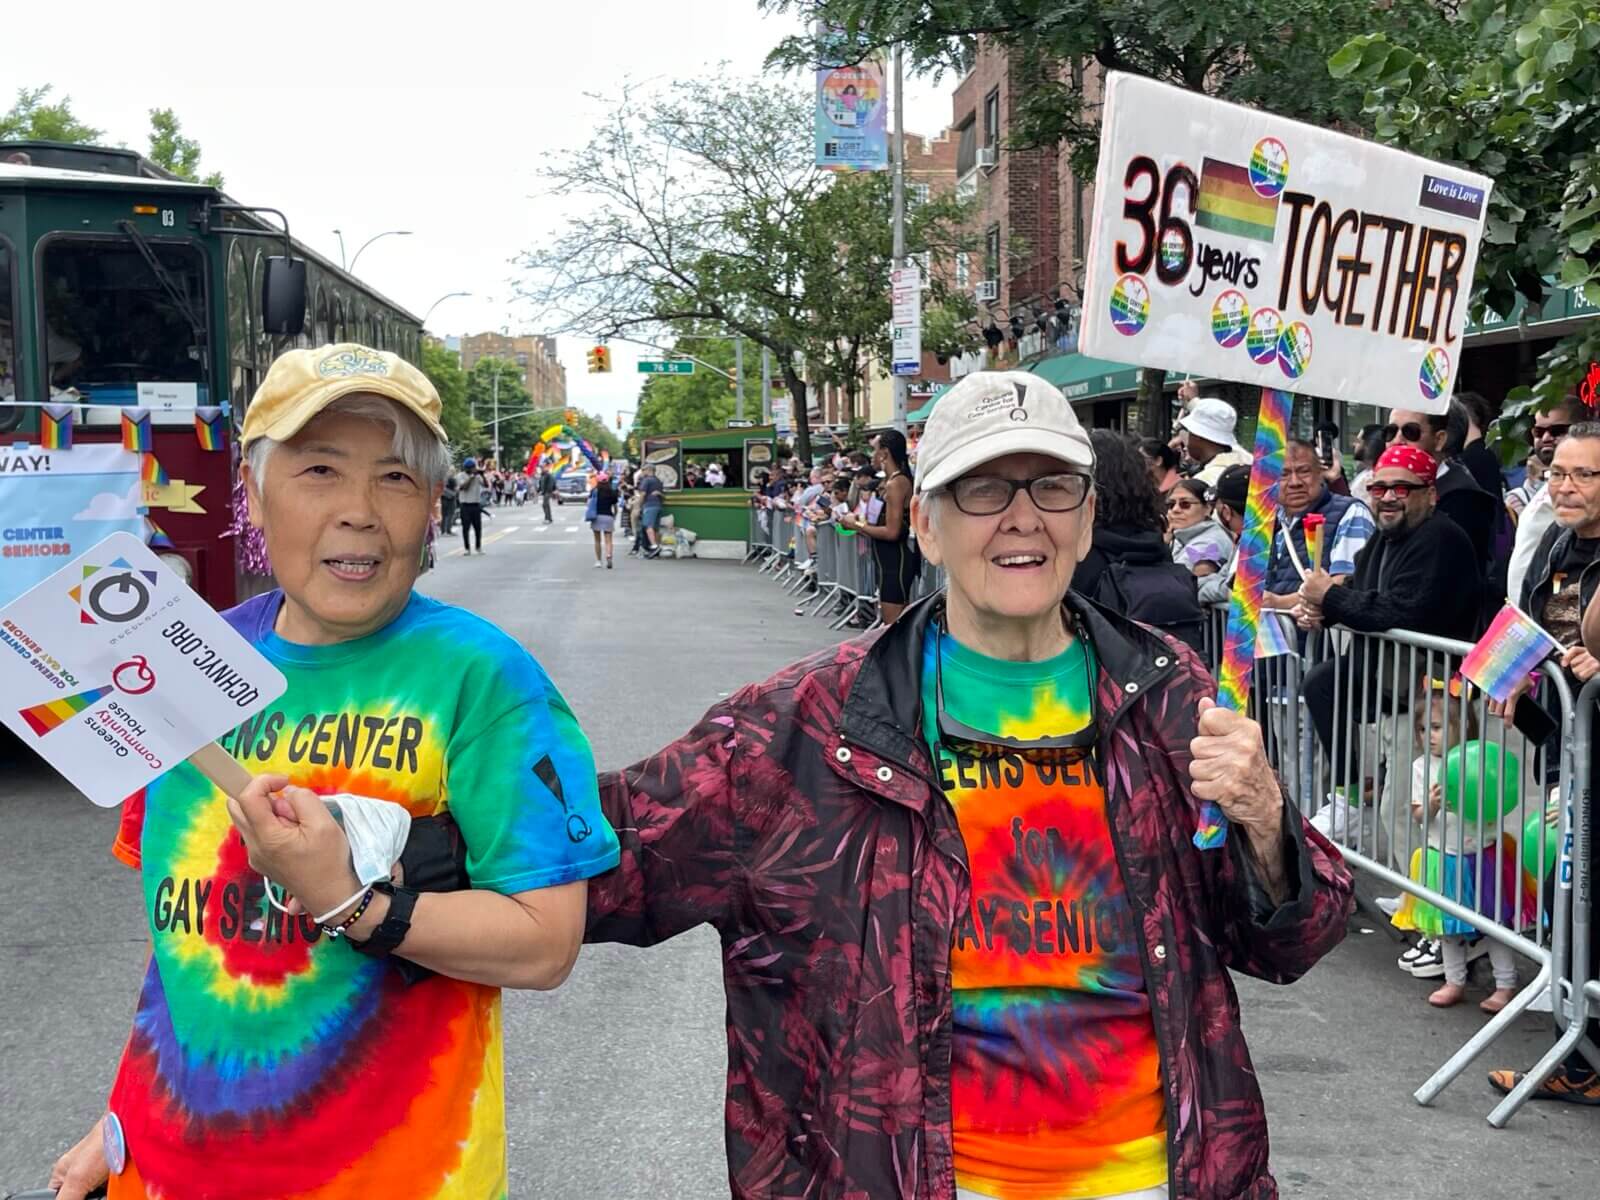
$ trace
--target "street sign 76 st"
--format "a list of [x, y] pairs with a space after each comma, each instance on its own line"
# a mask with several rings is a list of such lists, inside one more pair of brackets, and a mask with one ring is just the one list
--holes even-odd
[[682, 359], [672, 360], [639, 360], [637, 366], [638, 372], [647, 374], [688, 375], [694, 373], [694, 363], [690, 360]]

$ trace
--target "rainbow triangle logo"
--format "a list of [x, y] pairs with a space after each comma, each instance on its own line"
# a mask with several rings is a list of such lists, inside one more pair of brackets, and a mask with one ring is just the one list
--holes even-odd
[[69, 696], [59, 698], [20, 710], [20, 715], [37, 736], [44, 736], [71, 718], [81, 713], [110, 693], [114, 689], [109, 685]]
[[[98, 623], [90, 614], [83, 598], [84, 583], [93, 575], [105, 568], [90, 564], [84, 564], [82, 568], [82, 582], [69, 590], [68, 594], [72, 601], [80, 607], [80, 623], [93, 625]], [[120, 557], [109, 564], [109, 568], [119, 568], [129, 571], [135, 570], [125, 558]], [[153, 586], [157, 581], [157, 572], [145, 570], [138, 570], [138, 574], [144, 576]]]

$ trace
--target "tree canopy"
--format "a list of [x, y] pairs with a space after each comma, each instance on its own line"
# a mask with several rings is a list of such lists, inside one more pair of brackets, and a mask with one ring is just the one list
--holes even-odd
[[170, 108], [150, 110], [149, 158], [153, 162], [182, 179], [199, 182], [220, 189], [225, 185], [221, 172], [211, 172], [202, 179], [199, 173], [199, 164], [202, 151], [198, 143], [182, 134], [179, 120]]
[[35, 88], [19, 87], [13, 106], [0, 118], [0, 140], [49, 141], [79, 144], [96, 142], [102, 137], [103, 131], [83, 123], [72, 113], [70, 96], [62, 96], [59, 101], [51, 102], [53, 85], [46, 84]]
[[[1329, 62], [1333, 74], [1365, 87], [1365, 109], [1378, 138], [1428, 157], [1460, 163], [1495, 179], [1475, 286], [1475, 308], [1509, 315], [1520, 296], [1531, 305], [1542, 305], [1560, 285], [1578, 289], [1590, 304], [1600, 304], [1600, 157], [1600, 110], [1593, 102], [1600, 85], [1600, 11], [1580, 0], [1473, 0], [1462, 7], [1460, 27], [1470, 41], [1466, 53], [1444, 58], [1402, 35], [1371, 34], [1353, 39]], [[1600, 330], [1592, 320], [1542, 358], [1536, 385], [1511, 390], [1498, 430], [1505, 447], [1523, 446], [1533, 410], [1549, 406], [1570, 392], [1589, 362], [1600, 357]]]

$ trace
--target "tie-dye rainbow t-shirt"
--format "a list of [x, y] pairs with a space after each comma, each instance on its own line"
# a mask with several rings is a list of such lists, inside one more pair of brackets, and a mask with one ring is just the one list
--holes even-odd
[[[400, 1200], [494, 1200], [507, 1195], [500, 991], [435, 975], [407, 988], [395, 968], [328, 938], [305, 916], [287, 919], [267, 903], [218, 790], [184, 764], [126, 803], [115, 853], [141, 871], [154, 951], [109, 1103], [124, 1127], [130, 1164], [110, 1190], [116, 1200], [325, 1200], [366, 1197]], [[400, 617], [373, 636], [329, 647], [290, 644], [272, 632], [281, 597], [275, 591], [226, 613], [229, 622], [283, 670], [290, 687], [269, 710], [220, 740], [253, 773], [278, 772], [319, 793], [353, 793], [401, 803], [416, 817], [448, 809], [460, 825], [474, 886], [510, 894], [586, 879], [618, 862], [618, 840], [600, 812], [591, 750], [573, 715], [539, 665], [511, 638], [468, 612], [414, 594]]]
[[1028, 760], [1017, 754], [974, 757], [942, 745], [935, 714], [935, 654], [942, 654], [945, 711], [965, 727], [1020, 739], [1068, 735], [1088, 725], [1093, 662], [1081, 638], [1056, 658], [1036, 663], [1005, 662], [977, 654], [931, 626], [924, 647], [924, 726], [943, 786], [962, 831], [971, 869], [971, 908], [955, 929], [952, 950], [954, 1026], [952, 1071], [954, 1159], [958, 1186], [981, 1195], [1021, 1200], [1115, 1196], [1158, 1186], [1167, 1180], [1165, 1122], [1158, 1050], [1142, 969], [1138, 926], [1120, 877], [1095, 758], [1089, 753], [1060, 764]]

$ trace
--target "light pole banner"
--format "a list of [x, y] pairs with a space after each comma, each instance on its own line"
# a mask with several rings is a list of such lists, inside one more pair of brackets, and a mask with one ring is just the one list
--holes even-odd
[[1368, 142], [1123, 73], [1108, 77], [1079, 351], [1114, 361], [1183, 371], [1293, 392], [1433, 413], [1445, 412], [1460, 362], [1462, 337], [1492, 182], [1488, 177]]
[[[816, 72], [815, 136], [817, 165], [835, 171], [876, 171], [888, 169], [887, 100], [883, 57], [879, 55], [846, 65], [823, 67]], [[834, 62], [851, 58], [842, 31], [829, 29], [822, 35], [840, 43], [840, 52]]]

